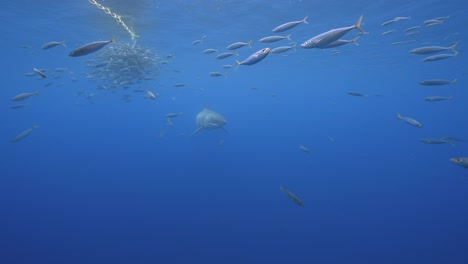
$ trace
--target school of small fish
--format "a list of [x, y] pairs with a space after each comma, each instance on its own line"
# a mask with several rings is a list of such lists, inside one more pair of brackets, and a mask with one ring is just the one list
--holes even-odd
[[[178, 75], [181, 71], [167, 69], [167, 65], [172, 64], [176, 57], [175, 53], [165, 55], [161, 59], [153, 49], [143, 47], [134, 42], [129, 44], [117, 41], [113, 37], [106, 40], [91, 41], [73, 49], [67, 55], [72, 58], [83, 57], [88, 71], [84, 78], [95, 84], [96, 91], [90, 92], [83, 88], [75, 95], [92, 102], [99, 91], [115, 93], [123, 90], [122, 101], [131, 102], [134, 95], [138, 94], [142, 97], [157, 101], [160, 93], [155, 91], [156, 88], [145, 87], [147, 82], [157, 80], [162, 69]], [[334, 49], [348, 44], [358, 45], [357, 41], [368, 33], [362, 28], [367, 25], [363, 22], [364, 16], [360, 15], [357, 19], [342, 27], [334, 28], [298, 41], [294, 39], [294, 32], [288, 34], [282, 32], [291, 31], [296, 27], [309, 25], [308, 17], [272, 26], [272, 32], [257, 40], [245, 39], [223, 45], [223, 47], [204, 47], [210, 43], [206, 34], [190, 43], [199, 48], [201, 53], [220, 61], [236, 58], [231, 64], [227, 63], [220, 65], [221, 70], [208, 71], [208, 76], [228, 80], [228, 70], [236, 70], [241, 66], [252, 66], [269, 59], [270, 54], [282, 54], [291, 55], [297, 52], [297, 46], [304, 52], [310, 52], [314, 49], [331, 49], [330, 55], [342, 54], [340, 50]], [[429, 19], [417, 24], [409, 17], [397, 17], [380, 23], [385, 30], [379, 35], [386, 39], [399, 34], [409, 37], [422, 34], [423, 29], [443, 24], [450, 17], [440, 17]], [[444, 46], [433, 45], [429, 43], [408, 50], [409, 56], [414, 56], [424, 63], [456, 58], [459, 53], [456, 49], [459, 42], [454, 41]], [[226, 119], [221, 115], [204, 107], [196, 116], [196, 127], [191, 136], [198, 134], [202, 130], [218, 128], [225, 131]], [[35, 77], [39, 80], [53, 80], [46, 83], [44, 88], [55, 84], [58, 88], [65, 83], [54, 83], [54, 80], [60, 79], [63, 74], [69, 72], [72, 83], [80, 80], [66, 67], [48, 69], [33, 66], [32, 71], [24, 74], [29, 77]], [[424, 86], [454, 86], [458, 80], [452, 76], [441, 77], [437, 76], [432, 79], [420, 80], [419, 85]], [[462, 138], [451, 136], [420, 138], [421, 142], [427, 144], [445, 144], [453, 146], [455, 141], [464, 142]], [[423, 124], [410, 113], [395, 113], [398, 120], [414, 127], [424, 129]], [[26, 100], [30, 101], [39, 96], [38, 88], [12, 95], [11, 100], [15, 102]], [[53, 52], [58, 49], [68, 49], [64, 41], [48, 41], [39, 46], [46, 52]], [[35, 123], [12, 138], [10, 142], [18, 142], [33, 132], [38, 127]], [[184, 115], [180, 112], [170, 112], [165, 115], [167, 127], [178, 126], [172, 122]], [[297, 205], [304, 206], [303, 201], [292, 192], [280, 185], [280, 190]], [[449, 162], [468, 169], [468, 157], [451, 157]], [[454, 100], [453, 96], [428, 96], [422, 99], [427, 102], [446, 101]], [[358, 91], [345, 91], [350, 96], [365, 98], [382, 95], [377, 93], [365, 93]], [[172, 84], [173, 89], [194, 89], [189, 83], [173, 77], [178, 80]], [[412, 23], [405, 30], [399, 31], [391, 26], [401, 23]], [[11, 110], [29, 107], [27, 103], [10, 105]], [[414, 40], [392, 42], [392, 46], [414, 43]], [[312, 155], [309, 148], [301, 144], [298, 149], [307, 154]], [[342, 37], [355, 31], [355, 36], [347, 39]], [[161, 129], [158, 137], [163, 137], [166, 130]], [[29, 45], [20, 45], [20, 48], [29, 49]], [[238, 53], [248, 51], [247, 57]], [[445, 37], [447, 39], [457, 34], [452, 34]], [[422, 117], [424, 124], [429, 121]], [[330, 142], [335, 140], [329, 135]], [[195, 90], [204, 91], [204, 87]], [[280, 42], [285, 44], [273, 46]], [[262, 44], [260, 48], [254, 47]], [[172, 100], [177, 100], [173, 95]]]

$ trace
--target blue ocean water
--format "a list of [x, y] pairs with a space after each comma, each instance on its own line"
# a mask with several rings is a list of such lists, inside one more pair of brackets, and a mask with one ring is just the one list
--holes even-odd
[[[466, 20], [467, 4], [461, 0], [437, 1], [263, 1], [202, 0], [196, 1], [153, 1], [95, 0], [120, 17], [139, 36], [133, 40], [128, 31], [111, 16], [88, 1], [6, 1], [0, 11], [3, 76], [0, 140], [1, 157], [0, 184], [0, 263], [379, 263], [468, 263], [468, 170], [450, 162], [450, 157], [468, 157], [468, 142], [455, 141], [451, 144], [424, 144], [419, 139], [452, 136], [468, 139], [467, 107]], [[271, 54], [255, 65], [223, 70], [220, 66], [244, 59], [260, 48], [285, 46], [290, 42], [262, 43], [257, 39], [273, 34], [270, 30], [283, 23], [305, 18], [309, 21], [279, 35], [290, 35], [298, 47], [294, 53]], [[362, 14], [365, 33], [354, 43], [331, 49], [300, 49], [299, 43], [330, 29], [353, 25]], [[408, 50], [427, 45], [447, 46], [458, 40], [457, 57], [431, 62], [421, 62], [425, 55], [411, 55]], [[197, 128], [195, 117], [205, 106], [227, 118], [225, 129], [203, 130], [190, 137]], [[136, 57], [146, 59], [138, 67], [154, 70], [149, 81], [129, 74], [130, 54], [121, 62], [106, 55], [123, 52], [124, 46], [128, 52], [137, 49]], [[250, 40], [253, 45], [238, 50], [238, 54], [223, 60], [215, 59], [216, 54], [202, 54], [203, 50], [211, 48], [224, 52], [230, 43]], [[71, 51], [87, 43], [109, 39], [117, 40], [97, 52], [81, 57], [68, 57]], [[14, 95], [35, 90], [40, 93], [20, 102], [28, 105], [12, 110]], [[442, 86], [422, 86], [417, 82], [429, 79], [457, 79], [456, 83]], [[418, 128], [397, 119], [397, 112], [420, 121], [424, 127]], [[281, 184], [304, 202], [303, 207], [296, 204], [279, 189]], [[17, 143], [10, 140], [34, 124], [39, 126]], [[452, 100], [437, 102], [422, 101], [425, 96], [453, 96]], [[66, 45], [42, 50], [43, 43], [64, 40]], [[48, 77], [24, 76], [34, 68], [42, 69]], [[443, 22], [432, 26], [424, 26], [423, 21], [448, 16]], [[97, 63], [111, 61], [121, 68], [96, 67]], [[406, 36], [405, 28], [421, 26], [414, 35]], [[385, 26], [380, 25], [396, 17], [411, 17]], [[167, 113], [182, 113], [168, 125]], [[157, 95], [155, 101], [144, 96], [147, 88]], [[351, 30], [343, 39], [353, 39], [359, 31]], [[358, 97], [349, 95], [347, 91], [356, 91], [370, 96]], [[226, 77], [211, 77], [208, 72], [226, 73]], [[172, 87], [177, 83], [186, 83], [185, 87]], [[309, 153], [300, 150], [301, 145], [309, 149]]]

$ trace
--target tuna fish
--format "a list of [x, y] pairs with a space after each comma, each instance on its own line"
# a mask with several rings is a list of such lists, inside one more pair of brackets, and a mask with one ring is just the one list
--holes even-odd
[[334, 29], [332, 29], [328, 31], [318, 35], [306, 41], [302, 44], [301, 43], [301, 47], [305, 49], [314, 48], [318, 48], [321, 46], [326, 45], [338, 40], [347, 33], [353, 29], [358, 29], [361, 33], [365, 33], [364, 32], [361, 27], [361, 24], [363, 16], [361, 16], [355, 24], [351, 26]]
[[90, 43], [80, 47], [73, 51], [69, 53], [69, 56], [74, 57], [83, 56], [97, 51], [101, 49], [108, 44], [115, 41], [113, 36], [112, 39], [107, 41], [98, 41]]

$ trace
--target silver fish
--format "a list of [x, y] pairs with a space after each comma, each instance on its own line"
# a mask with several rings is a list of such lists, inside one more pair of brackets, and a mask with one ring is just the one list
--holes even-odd
[[363, 17], [362, 15], [355, 24], [351, 26], [334, 29], [328, 31], [315, 36], [301, 44], [301, 47], [305, 49], [313, 48], [317, 48], [323, 45], [325, 45], [333, 42], [339, 39], [347, 33], [353, 29], [358, 29], [361, 33], [365, 33], [364, 32], [361, 27], [361, 24]]
[[35, 95], [39, 95], [38, 90], [33, 91], [35, 92], [29, 93], [22, 93], [17, 95], [12, 98], [13, 101], [20, 101], [25, 99], [29, 97]]
[[209, 72], [209, 74], [208, 72], [209, 76], [215, 77], [219, 77], [223, 76], [226, 77], [226, 73], [214, 72]]
[[301, 206], [305, 206], [304, 205], [303, 201], [299, 198], [293, 193], [287, 189], [280, 185], [280, 190], [288, 196], [292, 201]]
[[156, 95], [148, 88], [146, 90], [146, 97], [150, 98], [150, 99], [154, 100], [156, 99]]
[[281, 40], [286, 39], [290, 40], [290, 35], [292, 34], [290, 34], [286, 36], [270, 36], [262, 38], [259, 40], [260, 42], [267, 43], [276, 42]]
[[413, 126], [420, 128], [422, 127], [422, 124], [416, 120], [410, 117], [401, 116], [398, 112], [397, 114], [397, 118], [400, 119], [404, 120], [407, 123]]
[[307, 15], [304, 19], [297, 21], [293, 21], [282, 24], [274, 28], [274, 29], [271, 31], [276, 33], [278, 32], [282, 32], [290, 29], [302, 23], [307, 24], [309, 23], [305, 20], [307, 20], [308, 16]]
[[381, 26], [386, 26], [395, 22], [397, 22], [397, 20], [393, 19], [392, 20], [386, 21], [381, 24]]
[[238, 52], [237, 51], [235, 52], [227, 52], [220, 54], [216, 56], [216, 59], [223, 59], [231, 56], [234, 55], [238, 56]]
[[48, 42], [44, 44], [44, 45], [40, 48], [44, 50], [61, 45], [65, 47], [66, 47], [65, 42], [66, 41], [59, 42], [51, 41], [53, 42]]
[[243, 65], [252, 65], [257, 63], [261, 61], [269, 54], [270, 50], [270, 48], [264, 48], [254, 53], [247, 58], [241, 62], [237, 60], [236, 62], [238, 66]]
[[354, 96], [361, 97], [367, 97], [367, 95], [357, 92], [353, 91], [347, 91], [347, 94]]
[[440, 60], [452, 57], [456, 57], [458, 54], [458, 52], [453, 53], [455, 54], [440, 54], [427, 57], [421, 60], [421, 61], [426, 62], [428, 62]]
[[282, 53], [292, 49], [296, 50], [296, 42], [291, 42], [293, 43], [289, 43], [291, 44], [287, 46], [283, 46], [271, 49], [270, 53]]
[[25, 130], [16, 136], [12, 139], [11, 140], [12, 144], [13, 143], [17, 142], [25, 137], [30, 134], [33, 129], [38, 128], [38, 126], [34, 123], [31, 128]]
[[442, 51], [451, 50], [455, 52], [455, 48], [458, 44], [458, 42], [456, 42], [451, 45], [452, 46], [447, 47], [439, 46], [427, 46], [413, 49], [409, 51], [409, 53], [414, 54], [432, 54], [437, 53]]
[[430, 102], [438, 101], [451, 100], [454, 98], [451, 96], [447, 97], [439, 96], [429, 96], [431, 97], [426, 97], [422, 99], [425, 101], [432, 101]]
[[421, 141], [421, 142], [429, 144], [448, 144], [453, 145], [453, 143], [451, 141], [443, 139], [433, 138], [424, 138], [419, 140]]
[[112, 39], [107, 41], [98, 41], [94, 42], [84, 45], [69, 53], [69, 56], [74, 57], [82, 56], [95, 52], [99, 50], [108, 44], [115, 41], [113, 36]]
[[251, 47], [252, 40], [248, 41], [250, 42], [236, 42], [229, 45], [227, 47], [228, 50], [235, 50], [245, 46], [247, 46]]
[[17, 104], [9, 107], [11, 108], [9, 109], [17, 109], [22, 108], [27, 106], [27, 104]]
[[43, 78], [47, 78], [47, 77], [41, 70], [34, 68], [33, 67], [33, 71], [37, 74]]
[[360, 45], [357, 42], [357, 41], [360, 37], [360, 35], [358, 35], [358, 36], [351, 40], [346, 40], [340, 39], [335, 41], [328, 44], [323, 45], [317, 48], [323, 49], [332, 48], [338, 47], [349, 43], [352, 43], [356, 45]]
[[177, 117], [182, 115], [184, 113], [181, 112], [179, 113], [170, 113], [166, 114], [166, 117], [169, 118]]
[[208, 54], [214, 53], [219, 51], [216, 49], [210, 48], [208, 49], [202, 50], [204, 51], [201, 53]]
[[397, 32], [397, 30], [391, 30], [389, 31], [384, 32], [380, 35], [384, 36], [392, 33]]
[[181, 87], [188, 86], [188, 84], [186, 83], [177, 83], [172, 86], [174, 87]]
[[419, 84], [427, 86], [445, 85], [450, 84], [455, 84], [457, 80], [457, 79], [450, 80], [438, 79], [434, 79], [430, 80], [424, 80], [419, 82]]
[[403, 31], [406, 32], [412, 31], [421, 27], [422, 26], [415, 26], [408, 28]]

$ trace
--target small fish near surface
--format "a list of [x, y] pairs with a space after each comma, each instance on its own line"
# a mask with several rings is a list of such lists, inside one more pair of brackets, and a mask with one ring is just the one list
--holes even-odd
[[413, 126], [420, 128], [423, 126], [421, 123], [414, 119], [410, 117], [401, 116], [398, 112], [397, 114], [397, 118], [400, 119], [401, 119], [407, 123]]
[[167, 119], [168, 118], [172, 118], [177, 117], [183, 115], [183, 113], [181, 112], [177, 113], [170, 113], [166, 114]]
[[12, 139], [11, 140], [12, 143], [15, 143], [19, 141], [31, 133], [33, 129], [38, 128], [38, 127], [35, 122], [30, 129], [29, 128], [25, 130], [16, 136]]
[[227, 75], [226, 73], [214, 72], [209, 72], [208, 75], [214, 77], [219, 77], [223, 76], [226, 77]]
[[151, 98], [149, 99], [155, 100], [157, 95], [158, 94], [154, 94], [148, 87], [146, 90], [146, 97]]
[[224, 126], [226, 122], [225, 118], [221, 115], [220, 114], [206, 108], [197, 114], [196, 119], [197, 129], [190, 135], [192, 136], [196, 134], [203, 129], [207, 130], [216, 129], [221, 129], [227, 132], [227, 130], [225, 130]]
[[450, 161], [455, 164], [462, 167], [467, 168], [468, 168], [468, 157], [454, 157], [450, 158]]
[[421, 60], [421, 61], [426, 62], [436, 61], [448, 58], [455, 57], [458, 55], [458, 52], [453, 53], [455, 54], [440, 54], [427, 57]]
[[456, 53], [455, 48], [457, 46], [458, 42], [454, 42], [451, 46], [447, 47], [439, 46], [426, 46], [418, 48], [413, 49], [409, 51], [409, 53], [414, 54], [421, 55], [428, 54], [432, 54], [437, 53], [442, 51], [451, 50]]
[[306, 153], [310, 153], [310, 150], [306, 147], [304, 145], [300, 145], [299, 148], [301, 150]]
[[452, 141], [441, 138], [424, 138], [419, 140], [422, 142], [428, 144], [449, 144], [453, 146], [453, 142]]
[[419, 84], [429, 86], [445, 85], [450, 84], [455, 84], [457, 80], [457, 79], [450, 80], [440, 79], [434, 79], [430, 80], [424, 80], [419, 82]]
[[38, 90], [33, 91], [35, 92], [29, 93], [22, 93], [17, 95], [12, 98], [12, 101], [19, 101], [29, 98], [30, 96], [37, 95], [39, 94]]
[[297, 21], [293, 21], [282, 24], [276, 27], [271, 31], [275, 33], [279, 32], [282, 32], [290, 29], [293, 28], [298, 25], [304, 23], [304, 24], [308, 24], [307, 20], [308, 16], [307, 15], [304, 19]]
[[382, 96], [382, 94], [375, 93], [373, 94], [364, 94], [359, 92], [353, 91], [347, 91], [346, 93], [352, 96], [361, 97], [377, 96]]
[[301, 206], [305, 206], [304, 205], [303, 201], [299, 198], [293, 193], [287, 189], [280, 185], [280, 190], [288, 196], [292, 201]]
[[171, 85], [174, 87], [184, 87], [189, 85], [186, 83], [177, 83], [175, 84]]
[[101, 49], [108, 44], [114, 42], [116, 38], [112, 37], [112, 39], [107, 41], [98, 41], [87, 44], [80, 47], [69, 53], [70, 58], [71, 57], [75, 57], [87, 55], [91, 53], [95, 52]]
[[267, 43], [276, 42], [281, 40], [286, 39], [290, 40], [290, 35], [292, 34], [290, 34], [286, 36], [270, 36], [262, 38], [259, 40], [260, 42]]
[[353, 29], [356, 29], [362, 33], [364, 33], [363, 29], [361, 28], [361, 24], [363, 17], [362, 15], [355, 24], [351, 26], [333, 29], [330, 30], [313, 37], [301, 44], [301, 48], [308, 49], [313, 48], [317, 48], [321, 46], [326, 45], [338, 40], [343, 36]]
[[33, 68], [33, 71], [41, 77], [43, 78], [47, 78], [47, 77], [44, 72], [36, 68]]
[[237, 51], [235, 52], [227, 52], [219, 54], [214, 58], [218, 59], [223, 59], [231, 56], [234, 55], [238, 56], [238, 52]]
[[219, 51], [217, 49], [209, 48], [202, 51], [203, 54], [209, 54], [217, 52], [216, 53]]
[[252, 40], [251, 40], [247, 42], [236, 42], [231, 44], [226, 47], [229, 50], [235, 50], [245, 46], [249, 46], [251, 49], [251, 46]]
[[254, 53], [241, 62], [237, 60], [236, 62], [239, 68], [240, 65], [252, 65], [257, 63], [261, 61], [265, 58], [267, 57], [267, 56], [270, 52], [270, 48], [264, 48]]
[[441, 101], [451, 100], [454, 98], [451, 96], [446, 97], [442, 96], [430, 96], [428, 97], [424, 97], [423, 100], [426, 101], [432, 102]]
[[354, 38], [350, 40], [347, 40], [339, 39], [335, 41], [325, 45], [323, 45], [317, 48], [322, 49], [333, 48], [337, 47], [350, 43], [352, 43], [358, 46], [357, 40], [359, 39], [361, 35], [359, 35]]
[[366, 97], [368, 96], [359, 92], [351, 91], [347, 91], [346, 93], [353, 96], [360, 97]]
[[283, 46], [271, 49], [270, 53], [282, 53], [288, 51], [292, 49], [295, 51], [296, 49], [296, 42], [292, 42], [292, 43], [289, 44], [291, 45]]
[[52, 48], [58, 46], [62, 46], [66, 47], [65, 42], [65, 41], [60, 42], [52, 41], [53, 42], [48, 42], [44, 44], [44, 45], [40, 48], [44, 50]]

